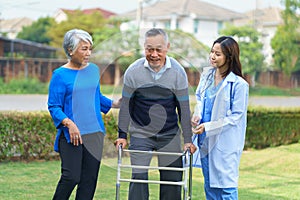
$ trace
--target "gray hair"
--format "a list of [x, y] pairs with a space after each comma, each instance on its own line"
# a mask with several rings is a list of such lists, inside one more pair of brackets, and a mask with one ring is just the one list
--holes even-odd
[[89, 42], [92, 46], [93, 44], [92, 36], [87, 32], [83, 30], [77, 29], [72, 29], [65, 33], [64, 37], [63, 46], [65, 53], [69, 60], [71, 58], [70, 53], [77, 49], [79, 42], [82, 41]]
[[167, 34], [163, 29], [157, 28], [153, 28], [149, 30], [145, 33], [145, 39], [149, 37], [153, 37], [158, 35], [162, 35], [164, 38], [165, 43], [167, 44], [169, 43], [169, 39]]

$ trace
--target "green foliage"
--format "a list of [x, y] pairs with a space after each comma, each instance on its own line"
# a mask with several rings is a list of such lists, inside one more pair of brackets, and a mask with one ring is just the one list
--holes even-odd
[[272, 87], [266, 87], [258, 85], [254, 86], [256, 87], [251, 87], [249, 88], [249, 92], [250, 96], [300, 96], [300, 88], [283, 89]]
[[133, 62], [139, 58], [141, 58], [141, 56], [138, 51], [134, 51], [126, 55], [122, 56], [118, 58], [117, 63], [120, 68], [124, 73], [125, 71]]
[[[139, 41], [140, 37], [140, 32], [135, 29], [127, 31], [116, 32], [105, 40], [103, 40], [95, 46], [93, 55], [92, 56], [92, 60], [99, 60], [104, 61], [108, 63], [116, 63], [121, 70], [124, 71], [128, 68], [129, 65], [137, 59], [143, 56], [143, 47], [141, 46], [143, 41]], [[189, 34], [179, 30], [172, 31], [170, 30], [166, 30], [168, 34], [171, 48], [167, 54], [177, 59], [181, 64], [187, 67], [198, 67], [202, 64], [207, 62], [208, 51], [208, 47], [199, 42], [192, 34]]]
[[[300, 195], [299, 186], [300, 175], [299, 168], [300, 159], [299, 155], [300, 143], [288, 145], [273, 148], [269, 148], [262, 150], [256, 150], [244, 151], [241, 158], [239, 178], [239, 199], [244, 200], [298, 200]], [[0, 199], [7, 200], [27, 200], [31, 199], [38, 200], [44, 200], [51, 199], [54, 193], [56, 185], [59, 179], [60, 171], [60, 161], [55, 161], [12, 162], [3, 162], [0, 166]], [[102, 159], [94, 200], [108, 200], [115, 199], [116, 189], [117, 163], [117, 157], [107, 159]], [[203, 176], [200, 168], [193, 168], [193, 178], [192, 199], [201, 200], [205, 199], [203, 185]], [[159, 199], [159, 186], [156, 184], [149, 184], [150, 199]], [[127, 199], [128, 189], [128, 183], [122, 182], [120, 189], [120, 200]], [[157, 177], [157, 172], [152, 170], [149, 173], [149, 178]], [[76, 190], [75, 188], [70, 199], [75, 199]], [[123, 170], [121, 175], [128, 173]], [[125, 158], [126, 163], [129, 161]]]
[[120, 95], [122, 92], [122, 88], [124, 88], [120, 85], [116, 86], [112, 85], [103, 85], [102, 83], [101, 88], [101, 93], [105, 95]]
[[27, 160], [33, 158], [42, 158], [46, 159], [49, 158], [53, 148], [52, 142], [54, 141], [55, 135], [55, 128], [48, 113], [38, 112], [4, 112], [0, 114], [0, 155], [0, 160], [4, 160], [7, 158], [17, 156], [19, 155], [21, 159]]
[[104, 123], [106, 131], [106, 135], [105, 137], [104, 144], [105, 148], [103, 150], [103, 157], [105, 158], [110, 157], [110, 158], [115, 156], [116, 150], [115, 145], [114, 147], [114, 142], [118, 137], [118, 132], [117, 119], [111, 112], [103, 116], [102, 114], [102, 116]]
[[300, 134], [299, 136], [300, 128], [299, 122], [300, 118], [300, 109], [281, 110], [277, 109], [249, 108], [248, 111], [248, 118], [246, 139], [245, 148], [255, 148], [259, 149], [268, 147], [273, 146], [277, 146], [281, 145], [286, 144], [296, 143], [300, 141]]
[[170, 48], [168, 52], [168, 55], [175, 58], [178, 61], [184, 66], [189, 68], [190, 69], [196, 69], [207, 65], [207, 60], [209, 53], [209, 47], [198, 41], [191, 33], [187, 33], [183, 31], [176, 29], [178, 30], [166, 30], [167, 33], [169, 37], [170, 44]]
[[299, 59], [300, 51], [300, 47], [299, 49], [300, 43], [300, 18], [298, 12], [300, 8], [300, 0], [285, 0], [285, 9], [282, 13], [282, 17], [284, 22], [284, 24], [278, 27], [275, 35], [271, 41], [271, 45], [274, 50], [274, 55], [273, 55], [276, 68], [283, 71], [289, 75], [295, 71], [300, 70], [300, 57]]
[[141, 57], [141, 48], [138, 40], [139, 36], [137, 30], [132, 30], [130, 31], [119, 32], [111, 33], [108, 38], [106, 34], [106, 39], [102, 39], [102, 41], [98, 43], [94, 47], [94, 48], [91, 60], [96, 60], [108, 63], [115, 63], [124, 72], [132, 62]]
[[96, 29], [94, 33], [93, 34], [94, 43], [94, 47], [100, 44], [101, 46], [101, 42], [105, 41], [111, 37], [115, 34], [118, 34], [120, 32], [118, 28], [116, 27], [112, 27], [110, 28]]
[[[15, 159], [19, 160], [44, 159], [51, 159], [55, 155], [53, 151], [53, 145], [55, 138], [56, 130], [51, 117], [48, 112], [44, 111], [39, 112], [0, 112], [0, 161]], [[109, 156], [111, 157], [114, 152], [113, 142], [117, 137], [117, 125], [116, 120], [112, 114], [102, 115], [106, 129], [106, 139], [105, 144], [107, 148], [103, 150], [104, 157]]]
[[242, 66], [244, 75], [245, 74], [250, 74], [254, 75], [255, 73], [263, 70], [264, 65], [263, 60], [264, 62], [264, 57], [262, 53], [263, 44], [259, 41], [260, 35], [255, 29], [249, 26], [237, 27], [229, 25], [226, 28], [221, 31], [221, 34], [232, 36], [236, 39], [239, 44], [240, 50], [240, 59]]
[[21, 32], [18, 33], [17, 38], [36, 42], [40, 43], [49, 44], [51, 40], [47, 33], [50, 27], [54, 25], [55, 23], [54, 19], [49, 17], [44, 17], [46, 18], [40, 18], [35, 22], [34, 22], [29, 26], [23, 27]]
[[252, 200], [295, 200], [299, 199], [300, 192], [299, 187], [300, 170], [299, 166], [300, 160], [299, 151], [300, 147], [300, 143], [289, 145], [284, 145], [279, 147], [266, 149], [257, 151], [255, 150], [244, 151], [241, 160], [239, 178], [239, 199], [243, 200], [247, 199]]
[[[15, 158], [28, 160], [33, 159], [50, 159], [53, 155], [53, 144], [56, 132], [53, 122], [48, 112], [42, 111], [44, 112], [0, 112], [0, 161], [9, 160]], [[300, 141], [300, 126], [299, 122], [300, 118], [300, 109], [285, 110], [256, 108], [249, 108], [248, 113], [248, 121], [245, 148], [255, 148], [259, 149], [274, 146], [295, 143]], [[117, 137], [117, 117], [111, 112], [103, 116], [104, 124], [106, 128], [105, 146], [103, 154], [103, 157], [113, 157], [115, 150], [113, 143]]]
[[[96, 44], [101, 41], [106, 39], [104, 37], [109, 38], [111, 33], [117, 30], [108, 25], [107, 21], [99, 12], [95, 12], [90, 14], [85, 14], [81, 11], [80, 10], [76, 10], [76, 11], [68, 14], [68, 16], [67, 20], [54, 25], [48, 30], [48, 34], [51, 39], [51, 45], [58, 48], [61, 48], [62, 46], [64, 35], [66, 32], [72, 29], [82, 29], [90, 33], [94, 39]], [[62, 51], [60, 56], [64, 55], [63, 51]], [[104, 35], [108, 33], [110, 34], [106, 35]]]
[[101, 27], [97, 28], [93, 34], [94, 43], [94, 47], [107, 40], [108, 40], [116, 34], [120, 34], [120, 27], [119, 29], [121, 22], [122, 24], [122, 20], [117, 19], [113, 18], [112, 18], [105, 21], [106, 25], [103, 24], [103, 28]]
[[5, 83], [0, 77], [0, 94], [47, 94], [48, 90], [48, 83], [43, 83], [38, 80], [39, 79], [33, 78], [19, 78], [10, 80], [8, 83]]

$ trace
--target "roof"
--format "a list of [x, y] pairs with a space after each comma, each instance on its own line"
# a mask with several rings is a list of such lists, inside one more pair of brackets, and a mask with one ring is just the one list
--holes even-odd
[[21, 17], [23, 18], [17, 18], [5, 20], [0, 20], [0, 32], [16, 32], [16, 33], [22, 30], [22, 27], [31, 25], [33, 22], [33, 20], [29, 18], [25, 17]]
[[0, 36], [0, 43], [3, 43], [3, 52], [0, 52], [5, 54], [13, 51], [13, 52], [18, 54], [19, 53], [23, 54], [22, 53], [26, 52], [26, 55], [30, 57], [51, 57], [57, 50], [56, 48], [46, 45], [39, 43], [21, 39], [8, 39], [10, 38]]
[[283, 21], [281, 15], [282, 9], [274, 7], [267, 7], [269, 8], [252, 10], [250, 11], [245, 13], [246, 18], [234, 20], [234, 24], [238, 26], [240, 25], [251, 24], [256, 23], [256, 25], [261, 26], [267, 27], [268, 25], [269, 27], [272, 26], [277, 27], [278, 25], [283, 23]]
[[[143, 7], [142, 14], [143, 12], [143, 19], [151, 18], [164, 17], [168, 16], [170, 17], [176, 14], [181, 16], [185, 16], [192, 15], [196, 19], [208, 20], [227, 21], [244, 17], [244, 15], [240, 13], [236, 12], [199, 0], [161, 0], [150, 6]], [[126, 17], [132, 19], [136, 17], [136, 10], [129, 12], [117, 16], [122, 17]]]
[[[115, 16], [116, 14], [116, 13], [106, 10], [99, 8], [89, 8], [91, 9], [86, 9], [80, 10], [85, 14], [91, 14], [95, 12], [98, 12], [102, 14], [104, 18], [108, 18], [112, 16]], [[63, 12], [68, 13], [72, 13], [76, 11], [76, 10], [65, 9], [61, 9]]]

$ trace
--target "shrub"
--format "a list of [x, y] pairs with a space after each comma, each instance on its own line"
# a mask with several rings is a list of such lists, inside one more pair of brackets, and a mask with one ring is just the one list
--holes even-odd
[[19, 157], [26, 160], [32, 158], [42, 158], [46, 159], [50, 157], [50, 156], [53, 151], [53, 143], [55, 136], [55, 128], [53, 124], [49, 114], [45, 112], [2, 112], [0, 116], [0, 159], [3, 160], [9, 158]]
[[245, 148], [254, 148], [259, 149], [268, 147], [273, 146], [278, 146], [284, 144], [288, 144], [295, 143], [300, 141], [300, 123], [299, 125], [300, 117], [300, 109], [280, 109], [252, 108], [248, 108], [248, 121], [246, 139]]
[[15, 78], [17, 79], [13, 79], [6, 83], [1, 79], [0, 80], [0, 94], [46, 94], [48, 91], [48, 83], [44, 83], [40, 82], [37, 78]]
[[[56, 132], [53, 122], [49, 113], [45, 111], [39, 112], [0, 112], [0, 161], [18, 159], [24, 160], [39, 159], [50, 159], [59, 155], [53, 152], [53, 143], [55, 138]], [[250, 108], [248, 111], [248, 121], [245, 145], [245, 148], [254, 148], [258, 149], [285, 144], [295, 143], [300, 141], [300, 109], [291, 109], [287, 110], [255, 108]], [[103, 115], [104, 122], [106, 129], [106, 135], [104, 143], [103, 157], [111, 157], [116, 155], [116, 150], [113, 143], [117, 137], [117, 122], [116, 118], [111, 112], [106, 115]]]
[[[7, 160], [20, 160], [43, 159], [51, 159], [57, 157], [58, 154], [53, 151], [53, 146], [56, 133], [56, 129], [49, 113], [45, 111], [39, 112], [0, 112], [0, 161]], [[116, 154], [113, 142], [117, 137], [117, 124], [113, 115], [111, 113], [107, 115], [103, 115], [104, 122], [107, 134], [104, 141], [105, 145], [103, 152], [103, 157], [110, 157]]]

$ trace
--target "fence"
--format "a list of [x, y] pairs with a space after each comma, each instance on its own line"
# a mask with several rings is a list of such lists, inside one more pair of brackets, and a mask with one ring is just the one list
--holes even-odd
[[[58, 67], [63, 65], [66, 63], [66, 59], [56, 59], [34, 58], [14, 58], [0, 57], [0, 76], [6, 82], [14, 78], [27, 78], [33, 77], [37, 78], [42, 82], [47, 82], [51, 79], [52, 71]], [[300, 72], [293, 73], [290, 77], [281, 72], [275, 71], [268, 71], [259, 73], [256, 79], [259, 84], [267, 86], [274, 86], [282, 88], [294, 88], [299, 87], [300, 81]], [[118, 83], [123, 73], [116, 65], [112, 64], [107, 64], [95, 63], [100, 67], [101, 73], [101, 83], [104, 84], [114, 85], [114, 84]], [[200, 72], [193, 69], [185, 68], [190, 86], [197, 86], [198, 82], [199, 82]], [[246, 80], [252, 85], [251, 80], [251, 76], [246, 76]]]
[[[66, 59], [56, 59], [34, 58], [8, 58], [0, 57], [0, 76], [6, 83], [12, 79], [17, 78], [38, 78], [42, 82], [47, 82], [51, 79], [52, 71], [60, 66], [64, 65], [66, 63]], [[105, 84], [114, 84], [114, 72], [115, 68], [114, 65], [103, 65], [98, 64], [101, 69], [101, 81]]]

